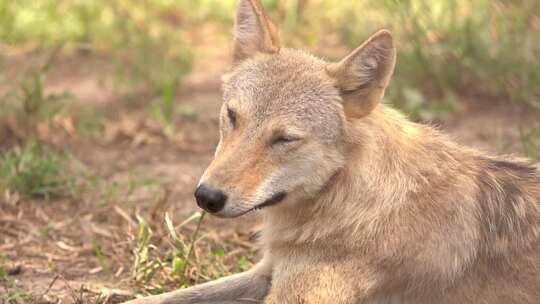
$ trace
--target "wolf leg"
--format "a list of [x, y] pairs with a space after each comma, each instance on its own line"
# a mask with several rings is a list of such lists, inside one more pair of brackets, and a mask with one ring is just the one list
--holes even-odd
[[219, 303], [224, 304], [235, 304], [262, 303], [270, 288], [271, 280], [271, 266], [261, 262], [248, 271], [202, 284], [192, 287], [163, 294], [130, 301], [124, 304], [215, 304]]

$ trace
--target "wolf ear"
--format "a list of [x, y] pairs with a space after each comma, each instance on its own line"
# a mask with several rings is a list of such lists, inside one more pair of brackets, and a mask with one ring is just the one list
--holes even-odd
[[386, 30], [381, 30], [373, 35], [359, 47], [341, 61], [327, 65], [325, 70], [341, 93], [346, 116], [353, 118], [360, 118], [370, 113], [377, 105], [383, 99], [384, 93], [394, 69], [396, 58], [396, 53], [391, 33]]
[[234, 35], [234, 48], [233, 52], [234, 58], [234, 62], [237, 63], [252, 56], [257, 52], [270, 53], [277, 53], [280, 48], [278, 33], [274, 25], [266, 18], [259, 0], [239, 0], [235, 24]]

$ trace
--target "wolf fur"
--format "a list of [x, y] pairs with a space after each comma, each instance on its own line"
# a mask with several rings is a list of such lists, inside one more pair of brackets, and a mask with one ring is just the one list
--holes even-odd
[[247, 272], [182, 290], [137, 300], [133, 303], [277, 303], [464, 304], [540, 304], [540, 171], [527, 160], [496, 157], [459, 145], [433, 127], [414, 123], [381, 102], [395, 64], [395, 48], [391, 34], [383, 29], [338, 63], [328, 63], [303, 52], [280, 47], [278, 35], [256, 0], [239, 0], [236, 24], [233, 68], [223, 79], [224, 104], [221, 111], [221, 139], [214, 159], [201, 179], [201, 183], [210, 183], [227, 193], [228, 199], [224, 209], [215, 216], [235, 217], [259, 208], [266, 219], [261, 239], [263, 260]]

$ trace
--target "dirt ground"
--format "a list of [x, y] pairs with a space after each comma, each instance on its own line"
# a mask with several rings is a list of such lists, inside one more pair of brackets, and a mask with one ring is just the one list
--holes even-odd
[[[176, 225], [197, 210], [192, 194], [199, 177], [211, 159], [218, 139], [218, 111], [221, 102], [220, 75], [227, 67], [228, 55], [216, 51], [195, 62], [194, 71], [184, 81], [181, 92], [177, 99], [178, 104], [192, 107], [198, 117], [180, 120], [173, 136], [165, 136], [159, 128], [145, 121], [137, 110], [124, 109], [118, 106], [110, 87], [101, 77], [111, 71], [106, 57], [81, 57], [77, 55], [62, 57], [47, 79], [47, 91], [54, 92], [69, 91], [76, 95], [76, 102], [84, 104], [92, 103], [110, 110], [112, 118], [108, 123], [103, 134], [104, 140], [86, 140], [73, 136], [61, 140], [59, 145], [66, 147], [93, 173], [100, 176], [108, 183], [119, 182], [119, 193], [106, 203], [97, 202], [98, 193], [85, 194], [77, 201], [65, 198], [54, 198], [48, 201], [36, 201], [7, 197], [0, 201], [0, 252], [8, 266], [10, 282], [0, 281], [0, 293], [21, 294], [21, 302], [46, 303], [72, 303], [119, 302], [137, 293], [144, 293], [132, 278], [133, 249], [137, 231], [137, 214], [148, 220], [154, 231], [152, 242], [159, 251], [168, 248], [167, 233], [164, 228], [164, 215], [168, 212]], [[452, 134], [457, 141], [496, 153], [500, 152], [521, 153], [520, 128], [540, 122], [540, 115], [516, 105], [508, 105], [503, 101], [493, 102], [471, 98], [464, 101], [465, 109], [444, 122], [437, 123], [440, 128]], [[227, 221], [206, 216], [202, 229], [209, 239], [221, 244], [232, 261], [238, 257], [238, 252], [250, 251], [250, 236], [256, 227], [257, 215]], [[156, 187], [139, 187], [130, 194], [124, 189], [131, 179], [149, 177], [158, 182]], [[30, 64], [24, 57], [14, 55], [9, 65], [13, 71]], [[188, 236], [196, 229], [193, 223], [178, 230]], [[166, 289], [176, 287], [167, 280]]]

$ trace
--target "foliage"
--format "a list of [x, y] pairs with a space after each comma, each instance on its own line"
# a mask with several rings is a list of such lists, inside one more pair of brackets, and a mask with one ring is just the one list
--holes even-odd
[[[439, 99], [446, 99], [448, 94], [478, 94], [506, 98], [519, 102], [524, 102], [535, 108], [540, 110], [540, 59], [537, 55], [540, 51], [540, 27], [537, 22], [540, 11], [540, 2], [533, 0], [527, 0], [514, 2], [483, 0], [477, 1], [455, 0], [441, 0], [437, 1], [417, 0], [402, 1], [387, 0], [378, 2], [358, 1], [344, 1], [339, 5], [333, 1], [315, 1], [306, 13], [306, 20], [317, 20], [317, 22], [306, 21], [306, 25], [322, 24], [326, 28], [339, 29], [339, 38], [350, 47], [356, 47], [362, 39], [379, 28], [386, 27], [392, 29], [397, 39], [398, 55], [398, 63], [390, 97], [391, 101], [400, 105], [410, 102], [406, 92], [414, 89]], [[317, 12], [326, 12], [326, 16], [316, 17]], [[321, 9], [326, 5], [327, 10]]]
[[0, 189], [2, 193], [6, 190], [13, 192], [17, 192], [22, 195], [28, 197], [48, 198], [54, 195], [71, 194], [74, 190], [74, 179], [66, 176], [67, 160], [65, 156], [46, 146], [33, 142], [27, 142], [21, 147], [16, 147], [4, 154], [0, 156]]
[[532, 159], [540, 160], [540, 126], [535, 126], [526, 129], [522, 128], [519, 129], [520, 141], [523, 154]]
[[196, 212], [176, 226], [167, 213], [165, 216], [165, 230], [168, 235], [169, 251], [165, 252], [155, 245], [154, 231], [146, 220], [138, 215], [139, 227], [135, 241], [134, 258], [132, 268], [132, 276], [147, 293], [160, 293], [172, 282], [177, 286], [187, 286], [215, 279], [249, 269], [252, 265], [251, 261], [253, 257], [244, 255], [249, 252], [236, 250], [244, 254], [236, 257], [236, 263], [231, 263], [230, 254], [224, 254], [229, 251], [223, 247], [228, 245], [208, 236], [208, 232], [202, 229], [204, 214]]
[[10, 45], [30, 44], [37, 48], [49, 48], [58, 45], [65, 45], [67, 49], [108, 54], [115, 66], [115, 86], [119, 95], [129, 99], [129, 95], [139, 94], [141, 90], [149, 90], [152, 96], [157, 96], [156, 100], [168, 120], [168, 107], [176, 95], [181, 78], [191, 69], [192, 55], [184, 41], [184, 32], [179, 30], [181, 20], [177, 8], [168, 1], [136, 1], [132, 0], [114, 1], [99, 0], [95, 1], [81, 1], [77, 0], [61, 1], [16, 1], [0, 0], [0, 39]]
[[[344, 1], [331, 0], [293, 1], [268, 0], [262, 1], [270, 16], [280, 24], [285, 44], [302, 47], [306, 44], [313, 46], [323, 45], [330, 46], [344, 44], [351, 48], [357, 47], [367, 36], [381, 28], [390, 28], [396, 37], [399, 58], [393, 84], [387, 98], [399, 107], [407, 109], [413, 107], [418, 100], [410, 95], [412, 91], [424, 96], [432, 103], [443, 103], [439, 108], [427, 116], [439, 116], [438, 110], [449, 111], [457, 110], [453, 106], [449, 107], [447, 101], [457, 96], [470, 95], [509, 99], [527, 104], [533, 108], [540, 109], [540, 47], [540, 2], [535, 0], [509, 1], [426, 0]], [[208, 1], [183, 2], [177, 9], [185, 11], [186, 19], [202, 20], [207, 23], [227, 23], [227, 27], [232, 23], [234, 0]], [[331, 58], [336, 56], [331, 49], [324, 52]]]
[[134, 250], [134, 258], [132, 270], [132, 277], [137, 281], [142, 281], [144, 282], [150, 280], [153, 276], [155, 272], [163, 267], [163, 262], [158, 258], [152, 258], [150, 254], [151, 250], [156, 249], [156, 247], [150, 243], [153, 232], [147, 221], [139, 215], [138, 218], [139, 224], [136, 239], [136, 244]]
[[44, 64], [29, 71], [22, 79], [18, 80], [18, 85], [1, 96], [0, 94], [0, 102], [2, 102], [2, 112], [0, 112], [0, 118], [11, 113], [15, 114], [17, 123], [25, 128], [24, 132], [29, 132], [30, 136], [35, 135], [35, 128], [38, 122], [50, 120], [53, 116], [61, 110], [62, 106], [59, 102], [70, 98], [70, 94], [66, 93], [61, 94], [45, 93], [45, 81], [46, 75], [50, 69], [54, 64], [55, 59], [61, 50], [63, 46], [58, 46], [50, 52]]
[[[376, 30], [384, 27], [392, 29], [397, 39], [399, 58], [393, 85], [388, 95], [390, 102], [408, 110], [418, 101], [410, 93], [415, 92], [426, 97], [429, 102], [444, 104], [428, 116], [439, 116], [438, 110], [453, 111], [454, 107], [448, 106], [447, 101], [457, 95], [484, 95], [490, 97], [510, 99], [540, 109], [540, 29], [539, 21], [540, 5], [537, 0], [525, 0], [516, 2], [483, 0], [476, 1], [458, 0], [415, 0], [353, 1], [319, 0], [306, 1], [262, 0], [263, 4], [271, 16], [284, 27], [282, 35], [289, 45], [337, 45], [343, 43], [352, 48]], [[99, 0], [95, 1], [14, 1], [0, 0], [0, 39], [12, 44], [31, 41], [43, 46], [65, 43], [72, 47], [110, 52], [116, 67], [118, 90], [125, 94], [138, 94], [131, 89], [141, 84], [151, 89], [156, 98], [154, 116], [166, 122], [171, 122], [171, 101], [176, 95], [181, 77], [190, 70], [192, 58], [191, 51], [184, 41], [186, 33], [202, 25], [217, 24], [228, 36], [236, 0], [171, 1], [165, 0], [141, 1], [130, 0], [112, 1]], [[332, 52], [325, 51], [332, 57]]]
[[[442, 103], [446, 110], [453, 111], [444, 104], [455, 95], [481, 95], [498, 98], [506, 98], [518, 102], [523, 102], [536, 109], [540, 109], [540, 56], [540, 27], [538, 23], [540, 3], [534, 0], [527, 0], [514, 2], [483, 0], [478, 1], [452, 0], [429, 1], [425, 0], [349, 1], [320, 0], [309, 2], [301, 16], [295, 18], [295, 33], [302, 33], [303, 40], [315, 45], [323, 43], [344, 43], [351, 48], [357, 47], [362, 40], [380, 28], [390, 28], [397, 39], [398, 63], [388, 99], [397, 106], [407, 109], [413, 107], [418, 101], [417, 95], [425, 95], [433, 103]], [[287, 19], [290, 14], [298, 14], [297, 10], [288, 9], [283, 19]]]

